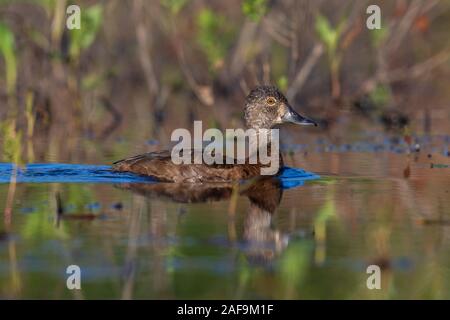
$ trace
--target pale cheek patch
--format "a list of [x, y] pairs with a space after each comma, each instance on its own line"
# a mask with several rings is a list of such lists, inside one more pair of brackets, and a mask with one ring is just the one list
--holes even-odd
[[287, 107], [284, 105], [282, 105], [279, 109], [277, 113], [277, 122], [281, 123], [282, 121], [283, 116], [284, 116], [287, 111]]

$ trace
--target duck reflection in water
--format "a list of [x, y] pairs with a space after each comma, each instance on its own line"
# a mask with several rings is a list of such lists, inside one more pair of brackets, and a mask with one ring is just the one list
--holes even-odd
[[[150, 199], [161, 198], [180, 203], [203, 203], [230, 200], [230, 208], [233, 208], [234, 194], [249, 198], [250, 204], [244, 219], [242, 236], [229, 240], [233, 243], [236, 239], [240, 248], [243, 249], [250, 263], [255, 264], [266, 264], [271, 261], [283, 251], [289, 243], [290, 235], [279, 230], [272, 223], [273, 217], [281, 201], [284, 188], [281, 179], [274, 177], [259, 177], [239, 184], [233, 183], [209, 183], [200, 184], [166, 183], [142, 184], [138, 183], [117, 185], [122, 189], [126, 189]], [[232, 224], [234, 223], [234, 212], [230, 212]]]

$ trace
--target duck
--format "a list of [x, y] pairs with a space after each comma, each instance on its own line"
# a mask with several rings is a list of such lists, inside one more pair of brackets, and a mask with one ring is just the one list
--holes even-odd
[[[163, 182], [192, 183], [231, 182], [251, 179], [261, 175], [261, 168], [268, 165], [262, 164], [259, 160], [255, 163], [246, 160], [242, 163], [235, 162], [230, 164], [229, 162], [206, 164], [208, 163], [185, 163], [177, 164], [172, 161], [170, 150], [164, 150], [142, 154], [114, 162], [112, 166], [112, 171], [133, 173], [150, 177], [157, 181]], [[287, 99], [277, 87], [272, 85], [260, 85], [251, 90], [245, 99], [244, 112], [244, 121], [246, 129], [253, 129], [258, 132], [262, 129], [271, 129], [286, 123], [292, 123], [297, 125], [318, 126], [315, 121], [299, 114], [289, 103]], [[283, 166], [283, 159], [279, 153], [279, 169], [271, 175], [277, 176]]]

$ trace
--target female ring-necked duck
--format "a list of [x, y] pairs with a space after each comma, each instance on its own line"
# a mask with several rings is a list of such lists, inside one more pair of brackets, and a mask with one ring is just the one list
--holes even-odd
[[[198, 164], [176, 164], [171, 160], [171, 151], [157, 151], [143, 154], [115, 162], [112, 169], [114, 171], [130, 172], [153, 177], [159, 181], [170, 182], [218, 182], [244, 180], [254, 177], [259, 176], [261, 172], [261, 168], [265, 166], [259, 162], [255, 164], [246, 161], [242, 164], [208, 164], [204, 163]], [[315, 122], [298, 114], [289, 104], [284, 95], [275, 86], [259, 86], [252, 90], [247, 97], [244, 110], [244, 116], [246, 127], [250, 129], [270, 129], [277, 125], [288, 122], [301, 125], [313, 125], [318, 126]], [[280, 154], [280, 168], [282, 165], [282, 159]]]

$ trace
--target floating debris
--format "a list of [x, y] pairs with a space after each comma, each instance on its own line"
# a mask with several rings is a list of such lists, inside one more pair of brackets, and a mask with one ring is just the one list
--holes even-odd
[[120, 211], [123, 209], [123, 205], [122, 202], [115, 202], [117, 203], [113, 203], [111, 206], [111, 208], [115, 210]]

